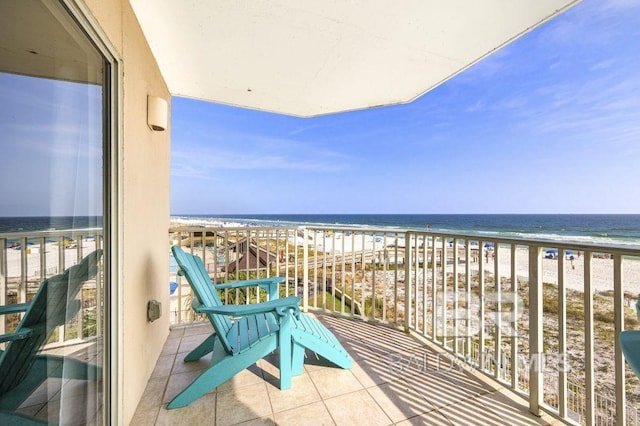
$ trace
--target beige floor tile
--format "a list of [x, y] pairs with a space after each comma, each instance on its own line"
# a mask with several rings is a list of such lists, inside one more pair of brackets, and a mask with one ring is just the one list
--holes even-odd
[[176, 354], [178, 350], [181, 340], [180, 338], [171, 338], [166, 341], [160, 356], [165, 355]]
[[340, 342], [342, 345], [352, 358], [353, 360], [357, 361], [363, 358], [377, 358], [385, 354], [377, 352], [368, 342], [357, 339], [351, 338], [339, 338]]
[[34, 416], [47, 404], [45, 403], [41, 403], [39, 404], [32, 405], [26, 406], [22, 406], [16, 410], [16, 412], [22, 414], [33, 417]]
[[528, 403], [523, 399], [507, 390], [503, 390], [480, 396], [476, 399], [481, 403], [489, 410], [513, 426], [526, 426], [544, 424], [550, 424], [547, 420], [535, 416], [528, 411]]
[[392, 421], [397, 422], [434, 410], [434, 406], [413, 389], [405, 383], [401, 382], [394, 382], [366, 389], [369, 393], [378, 404], [382, 408]]
[[73, 379], [64, 379], [63, 384], [59, 391], [50, 399], [70, 398], [68, 397], [82, 396], [88, 398], [96, 398], [96, 395], [101, 394], [102, 386], [102, 381], [83, 380]]
[[46, 420], [50, 423], [55, 424], [62, 424], [72, 426], [90, 424], [96, 423], [96, 416], [100, 409], [101, 405], [101, 401], [94, 395], [86, 395], [82, 394], [55, 400], [52, 400], [37, 413], [35, 417], [42, 420]]
[[399, 335], [397, 331], [393, 331], [395, 332], [373, 337], [367, 341], [370, 349], [378, 353], [385, 354], [389, 354], [393, 353], [405, 355], [409, 355], [424, 350], [423, 344], [422, 345], [406, 335], [407, 337]]
[[432, 369], [420, 370], [415, 370], [410, 368], [405, 371], [402, 380], [412, 387], [426, 399], [436, 408], [447, 406], [463, 400], [493, 392], [498, 389], [476, 378], [469, 372], [452, 371], [442, 369], [436, 370]]
[[175, 354], [166, 354], [160, 356], [152, 373], [152, 378], [164, 378], [169, 377], [172, 371], [173, 366], [176, 358]]
[[189, 327], [178, 327], [170, 330], [169, 335], [167, 339], [171, 339], [180, 338], [184, 335], [186, 329], [191, 328]]
[[170, 426], [174, 425], [178, 426], [191, 425], [204, 425], [215, 424], [216, 406], [216, 393], [209, 393], [198, 399], [185, 407], [177, 409], [167, 410], [166, 404], [161, 407], [158, 414], [156, 424], [158, 426]]
[[313, 383], [307, 374], [303, 374], [292, 378], [292, 388], [285, 390], [280, 390], [277, 383], [267, 382], [267, 388], [273, 411], [275, 413], [306, 405], [315, 402], [320, 401], [320, 396]]
[[[185, 389], [200, 375], [201, 371], [192, 371], [188, 372], [179, 374], [173, 374], [169, 379], [164, 396], [161, 403], [165, 404], [169, 403], [172, 399]], [[215, 393], [215, 390], [211, 391]]]
[[[193, 381], [208, 364], [209, 359], [194, 363], [183, 363], [183, 356], [207, 337], [211, 330], [209, 325], [172, 331], [136, 411], [132, 424], [139, 425], [168, 424], [216, 424], [225, 426], [235, 424], [259, 425], [264, 424], [292, 425], [305, 424], [381, 424], [422, 425], [513, 424], [519, 426], [544, 424], [544, 420], [530, 415], [525, 401], [487, 378], [482, 379], [468, 370], [451, 363], [451, 356], [398, 330], [364, 322], [318, 315], [321, 321], [330, 328], [355, 360], [352, 370], [339, 369], [308, 351], [303, 375], [294, 377], [292, 390], [279, 391], [279, 363], [277, 353], [269, 356], [183, 409], [166, 410], [166, 404]], [[41, 389], [29, 398], [33, 405], [23, 407], [30, 414], [58, 421], [59, 385], [48, 388]], [[83, 385], [79, 384], [66, 390], [72, 397]]]
[[275, 381], [279, 380], [279, 359], [277, 355], [270, 355], [258, 361], [256, 364], [260, 369], [265, 380], [271, 381]]
[[397, 423], [395, 424], [398, 426], [451, 426], [452, 424], [447, 418], [437, 411], [432, 411]]
[[309, 372], [308, 374], [323, 399], [329, 398], [362, 389], [363, 387], [350, 370], [346, 370], [335, 368], [325, 368], [325, 369]]
[[390, 360], [384, 357], [367, 359], [363, 358], [354, 362], [354, 365], [351, 371], [364, 387], [376, 386], [385, 383], [393, 382], [399, 380], [402, 376], [402, 369], [395, 366]]
[[366, 390], [362, 390], [328, 399], [324, 401], [330, 414], [335, 422], [338, 426], [364, 424], [368, 426], [380, 426], [392, 424], [392, 422], [385, 413]]
[[201, 334], [209, 335], [214, 333], [214, 330], [210, 323], [205, 323], [207, 324], [197, 325], [192, 326], [184, 329], [184, 336], [203, 335]]
[[271, 414], [270, 416], [267, 416], [255, 419], [240, 423], [236, 426], [274, 426], [277, 424], [274, 420], [274, 418]]
[[139, 403], [136, 411], [142, 411], [147, 412], [155, 409], [157, 411], [161, 404], [165, 389], [167, 384], [168, 378], [153, 378], [150, 379]]
[[172, 374], [178, 374], [186, 372], [197, 371], [202, 371], [210, 366], [211, 358], [211, 353], [205, 356], [198, 360], [186, 362], [184, 360], [186, 353], [178, 353], [178, 354], [173, 365]]
[[310, 426], [330, 426], [335, 424], [325, 405], [322, 401], [319, 401], [314, 403], [274, 414], [275, 420], [278, 426], [297, 426], [301, 425]]
[[[203, 334], [197, 334], [195, 335], [186, 335], [181, 339], [178, 351], [179, 354], [186, 353], [190, 352], [203, 342], [209, 335]], [[177, 356], [180, 358], [180, 355]]]
[[246, 421], [264, 417], [272, 414], [266, 384], [262, 382], [257, 384], [246, 386], [227, 392], [217, 392], [218, 397], [216, 407], [216, 424], [220, 426], [232, 425]]
[[424, 374], [413, 377], [407, 377], [405, 382], [412, 386], [416, 391], [436, 408], [446, 407], [477, 395], [457, 386], [444, 375], [434, 374]]
[[242, 371], [218, 387], [219, 392], [233, 392], [238, 390], [245, 386], [249, 386], [257, 384], [264, 383], [262, 370], [255, 364]]
[[328, 368], [331, 369], [340, 368], [333, 363], [311, 351], [307, 351], [305, 355], [304, 365], [304, 369], [308, 372], [324, 370]]
[[62, 379], [58, 378], [50, 378], [41, 384], [21, 405], [21, 407], [25, 407], [44, 404], [48, 401], [59, 397], [58, 395], [62, 386]]
[[160, 407], [158, 406], [154, 408], [146, 411], [142, 410], [136, 410], [136, 411], [129, 425], [144, 426], [154, 426]]
[[512, 425], [507, 419], [502, 418], [496, 414], [480, 401], [478, 397], [473, 397], [439, 409], [438, 411], [448, 419], [453, 425], [468, 426], [472, 426], [476, 425], [480, 426], [495, 425]]

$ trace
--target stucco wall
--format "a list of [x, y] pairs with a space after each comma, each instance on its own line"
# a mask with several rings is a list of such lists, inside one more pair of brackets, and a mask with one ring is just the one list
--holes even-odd
[[[121, 166], [120, 198], [121, 256], [120, 309], [121, 377], [123, 381], [120, 385], [121, 422], [129, 424], [155, 365], [169, 331], [168, 252], [170, 158], [170, 128], [163, 132], [152, 132], [146, 124], [147, 95], [160, 96], [170, 102], [170, 94], [128, 1], [124, 0], [85, 0], [86, 6], [120, 57], [122, 91], [121, 110], [119, 115], [121, 134], [120, 158]], [[163, 314], [159, 320], [149, 324], [146, 318], [146, 304], [151, 298], [162, 302]]]

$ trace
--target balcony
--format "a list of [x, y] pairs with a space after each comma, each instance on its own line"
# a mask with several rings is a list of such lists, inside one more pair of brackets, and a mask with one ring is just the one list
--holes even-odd
[[[364, 420], [385, 424], [422, 421], [429, 424], [460, 424], [483, 423], [534, 424], [560, 421], [571, 424], [638, 424], [638, 380], [625, 364], [616, 337], [622, 329], [639, 327], [633, 306], [636, 301], [640, 249], [539, 240], [499, 238], [391, 229], [320, 227], [279, 227], [225, 228], [183, 227], [169, 230], [169, 240], [202, 258], [214, 283], [275, 275], [286, 277], [280, 295], [298, 295], [303, 309], [315, 315], [336, 334], [356, 361], [352, 371], [338, 370], [309, 354], [303, 375], [294, 379], [293, 390], [279, 391], [273, 384], [278, 377], [277, 360], [268, 358], [184, 409], [166, 411], [166, 405], [204, 365], [200, 363], [183, 363], [180, 355], [199, 344], [212, 327], [190, 309], [191, 293], [188, 284], [177, 275], [174, 262], [169, 273], [171, 331], [137, 411], [134, 424], [190, 423], [205, 419], [222, 425], [249, 422], [297, 423], [310, 418], [337, 424], [354, 423]], [[88, 250], [101, 246], [101, 235], [88, 231], [68, 239], [63, 233], [0, 234], [0, 293], [8, 304], [28, 300], [40, 280], [78, 260]], [[43, 349], [48, 352], [100, 338], [82, 323], [99, 300], [87, 299], [76, 321], [78, 334], [60, 333]], [[229, 303], [250, 303], [267, 299], [261, 292], [228, 291], [221, 296]], [[48, 244], [58, 245], [53, 259], [41, 248]]]
[[207, 366], [207, 361], [185, 364], [181, 358], [213, 331], [209, 324], [174, 328], [166, 343], [132, 423], [137, 425], [168, 424], [210, 424], [223, 425], [246, 424], [326, 424], [348, 425], [365, 423], [373, 425], [406, 424], [458, 425], [491, 424], [534, 425], [547, 423], [551, 417], [539, 418], [529, 413], [526, 401], [495, 382], [474, 372], [472, 368], [457, 362], [455, 358], [435, 346], [393, 327], [347, 318], [316, 314], [317, 318], [333, 331], [354, 359], [352, 370], [340, 370], [308, 353], [303, 376], [294, 377], [292, 389], [281, 392], [277, 386], [278, 372], [276, 356], [270, 356], [185, 408], [167, 411], [166, 404]]

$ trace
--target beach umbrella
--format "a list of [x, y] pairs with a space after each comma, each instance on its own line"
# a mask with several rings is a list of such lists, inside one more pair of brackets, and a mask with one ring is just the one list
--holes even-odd
[[558, 250], [556, 249], [550, 249], [545, 252], [548, 254], [558, 254]]

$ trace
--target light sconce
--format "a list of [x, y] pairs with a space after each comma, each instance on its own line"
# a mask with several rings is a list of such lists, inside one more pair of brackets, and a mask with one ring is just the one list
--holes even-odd
[[167, 128], [168, 112], [168, 108], [167, 101], [159, 97], [152, 96], [148, 96], [147, 103], [148, 113], [147, 118], [147, 122], [150, 129], [154, 131], [163, 131]]

